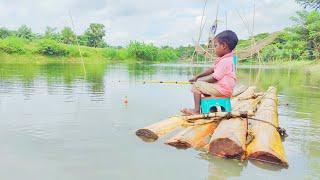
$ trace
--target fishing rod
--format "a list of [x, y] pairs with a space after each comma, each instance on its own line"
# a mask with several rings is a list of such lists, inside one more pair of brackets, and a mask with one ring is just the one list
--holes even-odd
[[[144, 84], [174, 84], [185, 85], [192, 84], [195, 82], [183, 81], [166, 81], [152, 80], [148, 80], [146, 81], [134, 81], [136, 82]], [[124, 81], [118, 80], [120, 81], [113, 81], [111, 82], [127, 83], [130, 81]]]

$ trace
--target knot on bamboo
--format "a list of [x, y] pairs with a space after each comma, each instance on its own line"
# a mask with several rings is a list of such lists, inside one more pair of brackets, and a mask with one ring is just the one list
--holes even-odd
[[230, 112], [228, 112], [225, 117], [227, 119], [231, 119], [232, 117], [232, 113]]
[[240, 117], [243, 118], [248, 118], [248, 112], [246, 111], [240, 111]]
[[277, 127], [277, 131], [278, 131], [281, 137], [281, 138], [285, 138], [288, 137], [288, 134], [287, 134], [285, 129], [280, 127]]

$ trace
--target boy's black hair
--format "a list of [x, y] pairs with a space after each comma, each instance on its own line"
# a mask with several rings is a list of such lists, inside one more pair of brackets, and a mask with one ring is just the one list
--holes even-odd
[[226, 30], [218, 34], [215, 38], [221, 43], [226, 43], [229, 48], [231, 51], [234, 50], [238, 42], [238, 38], [236, 34], [232, 31], [230, 30]]

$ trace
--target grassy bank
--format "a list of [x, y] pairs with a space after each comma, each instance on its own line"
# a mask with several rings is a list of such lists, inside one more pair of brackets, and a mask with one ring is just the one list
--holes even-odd
[[151, 44], [147, 44], [138, 42], [131, 42], [128, 47], [123, 48], [121, 47], [103, 47], [103, 48], [83, 46], [78, 47], [77, 45], [60, 43], [54, 40], [48, 39], [41, 39], [29, 40], [18, 37], [11, 36], [0, 40], [0, 61], [7, 63], [15, 61], [18, 63], [26, 62], [47, 63], [54, 61], [59, 62], [72, 62], [77, 63], [82, 61], [81, 56], [86, 63], [111, 62], [134, 62], [138, 61], [157, 62], [163, 62], [176, 61], [180, 59], [188, 53], [192, 54], [191, 47], [187, 50], [182, 47], [178, 48], [166, 47], [157, 47]]

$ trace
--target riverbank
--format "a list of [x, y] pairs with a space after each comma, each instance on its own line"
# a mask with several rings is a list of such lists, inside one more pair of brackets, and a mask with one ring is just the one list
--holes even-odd
[[78, 57], [53, 57], [34, 54], [20, 55], [14, 55], [10, 54], [0, 53], [0, 63], [7, 64], [61, 64], [59, 63], [64, 64], [64, 63], [71, 64], [79, 64], [83, 63], [88, 64], [95, 64], [116, 63], [138, 63], [139, 61], [133, 58], [129, 59], [122, 60], [118, 59], [112, 59], [104, 57], [102, 57], [97, 55], [92, 57], [82, 57], [84, 58]]

